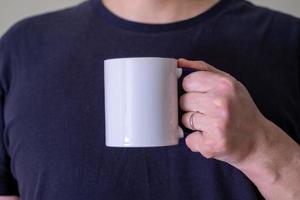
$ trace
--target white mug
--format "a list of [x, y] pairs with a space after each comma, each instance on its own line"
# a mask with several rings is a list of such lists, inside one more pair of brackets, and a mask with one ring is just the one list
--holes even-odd
[[172, 58], [146, 57], [136, 57], [132, 58], [122, 58], [108, 59], [104, 61], [105, 107], [105, 132], [106, 146], [113, 147], [148, 147], [176, 145], [183, 136], [183, 131], [178, 124], [178, 80], [182, 72], [181, 68], [177, 68], [177, 60]]

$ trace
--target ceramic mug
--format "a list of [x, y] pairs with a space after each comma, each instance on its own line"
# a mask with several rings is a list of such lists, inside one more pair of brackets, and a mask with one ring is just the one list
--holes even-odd
[[183, 132], [181, 128], [178, 124], [178, 79], [182, 73], [181, 68], [177, 68], [177, 60], [172, 58], [146, 57], [134, 57], [132, 58], [120, 58], [108, 59], [104, 61], [105, 107], [105, 134], [106, 146], [115, 147], [148, 147], [176, 145], [183, 136]]

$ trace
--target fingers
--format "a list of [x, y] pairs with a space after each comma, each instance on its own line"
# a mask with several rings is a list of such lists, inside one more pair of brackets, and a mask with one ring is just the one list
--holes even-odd
[[[183, 125], [189, 129], [193, 130], [197, 130], [203, 132], [207, 132], [205, 131], [209, 130], [210, 123], [205, 115], [205, 114], [199, 112], [188, 112], [182, 115], [182, 117], [181, 122], [182, 120]], [[195, 128], [191, 127], [191, 124], [190, 120], [194, 120], [192, 121], [194, 127]], [[191, 119], [191, 117], [193, 113], [194, 113], [193, 117]]]
[[204, 137], [201, 132], [196, 132], [198, 131], [194, 132], [188, 135], [185, 140], [187, 145], [191, 150], [191, 151], [195, 152], [199, 152], [201, 148], [201, 144], [203, 143]]
[[206, 143], [207, 143], [207, 140], [204, 135], [200, 132], [196, 131], [187, 136], [185, 141], [186, 141], [187, 146], [192, 150], [190, 151], [196, 152], [200, 152], [204, 157], [209, 158], [213, 158], [214, 156], [214, 154]]
[[216, 68], [203, 61], [193, 61], [182, 58], [180, 58], [179, 60], [178, 58], [177, 65], [180, 67], [185, 68], [189, 68], [201, 71], [208, 71], [218, 73], [224, 75], [228, 75], [227, 73]]
[[222, 106], [226, 106], [227, 105], [226, 101], [212, 93], [205, 93], [193, 92], [189, 92], [182, 95], [179, 99], [179, 105], [181, 109], [182, 110], [188, 112], [194, 112], [198, 111], [206, 116], [214, 118], [221, 116], [222, 112]]
[[230, 142], [228, 142], [229, 134], [232, 134], [230, 129], [232, 124], [229, 123], [232, 117], [229, 111], [230, 109], [234, 111], [232, 106], [237, 102], [233, 100], [238, 97], [238, 92], [240, 89], [240, 83], [233, 77], [226, 73], [202, 61], [191, 61], [184, 59], [178, 59], [178, 67], [193, 69], [199, 71], [192, 72], [184, 78], [182, 84], [183, 88], [187, 93], [180, 97], [180, 106], [182, 110], [187, 111], [182, 117], [182, 122], [185, 127], [195, 131], [186, 137], [186, 144], [193, 152], [200, 152], [205, 158], [225, 158], [228, 151]]
[[197, 71], [188, 75], [183, 79], [182, 84], [183, 89], [187, 92], [208, 92], [213, 89], [213, 88], [216, 84], [217, 80], [221, 76], [217, 74], [212, 72], [206, 71]]
[[183, 89], [187, 92], [208, 92], [214, 88], [219, 87], [220, 83], [229, 82], [235, 81], [236, 79], [227, 73], [216, 68], [202, 61], [191, 61], [184, 59], [178, 59], [178, 65], [179, 67], [188, 68], [199, 70], [188, 75], [184, 78], [182, 83]]
[[198, 92], [188, 92], [190, 93], [186, 93], [180, 97], [179, 102], [180, 108], [184, 111], [199, 111], [203, 113], [205, 112], [205, 106], [208, 102], [208, 95]]
[[194, 61], [188, 60], [184, 58], [179, 58], [177, 62], [177, 63], [179, 67], [190, 68], [197, 70], [204, 71], [212, 71], [214, 70], [214, 66], [213, 68], [212, 66], [208, 64], [203, 61]]

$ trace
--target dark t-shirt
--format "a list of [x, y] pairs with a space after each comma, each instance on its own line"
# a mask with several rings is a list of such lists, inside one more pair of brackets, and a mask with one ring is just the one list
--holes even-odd
[[263, 199], [256, 188], [242, 172], [223, 162], [212, 159], [206, 159], [199, 154], [191, 152], [186, 146], [183, 139], [178, 146], [150, 148], [110, 148], [105, 146], [105, 137], [103, 60], [108, 58], [127, 57], [146, 57], [150, 56], [179, 58], [183, 57], [194, 60], [203, 60], [229, 73], [243, 83], [248, 89], [261, 112], [285, 131], [295, 140], [300, 141], [300, 91], [299, 87], [300, 29], [299, 19], [283, 14], [255, 6], [243, 0], [223, 0], [206, 12], [190, 19], [174, 23], [164, 24], [145, 24], [127, 21], [112, 14], [97, 0], [91, 0], [74, 7], [26, 19], [16, 24], [2, 37], [0, 45], [1, 121], [0, 160], [0, 195], [19, 194], [23, 200], [200, 200], [246, 200]]

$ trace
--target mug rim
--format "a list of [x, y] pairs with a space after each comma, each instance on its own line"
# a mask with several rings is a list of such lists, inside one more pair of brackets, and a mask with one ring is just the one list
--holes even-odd
[[111, 61], [118, 61], [133, 60], [150, 60], [157, 59], [164, 60], [177, 61], [177, 59], [176, 58], [166, 57], [121, 57], [117, 58], [114, 58], [104, 59], [104, 63]]

